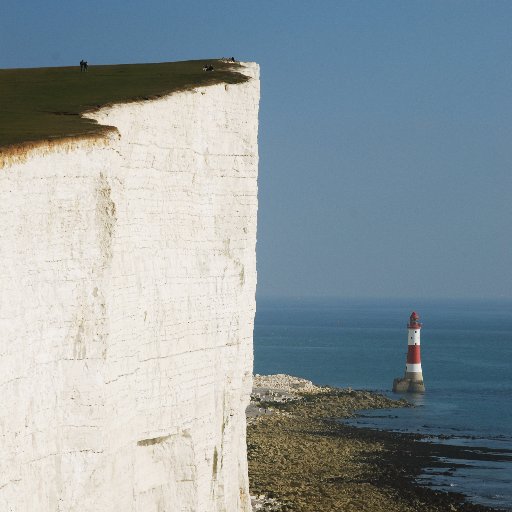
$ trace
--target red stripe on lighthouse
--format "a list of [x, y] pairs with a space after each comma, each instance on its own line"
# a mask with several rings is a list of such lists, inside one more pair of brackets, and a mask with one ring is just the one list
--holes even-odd
[[420, 354], [420, 345], [409, 345], [408, 348], [407, 360], [407, 364], [419, 364], [421, 363]]

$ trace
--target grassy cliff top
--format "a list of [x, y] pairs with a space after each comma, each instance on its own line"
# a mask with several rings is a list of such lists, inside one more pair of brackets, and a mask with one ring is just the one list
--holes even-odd
[[[220, 83], [239, 83], [247, 80], [238, 64], [226, 63], [216, 60], [147, 64], [89, 66], [88, 72], [80, 72], [80, 66], [67, 67], [18, 69], [0, 69], [0, 149], [36, 141], [101, 133], [105, 129], [92, 120], [82, 118], [79, 114], [110, 104], [154, 98], [173, 92]], [[203, 72], [204, 63], [213, 64], [214, 72]]]

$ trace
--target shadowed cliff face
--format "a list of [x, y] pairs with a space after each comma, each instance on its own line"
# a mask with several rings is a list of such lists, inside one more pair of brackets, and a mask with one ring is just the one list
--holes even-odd
[[104, 261], [103, 266], [111, 259], [112, 255], [111, 249], [114, 232], [114, 228], [116, 220], [116, 206], [112, 199], [111, 194], [112, 190], [108, 182], [103, 173], [100, 173], [98, 182], [97, 195], [96, 218], [98, 226], [98, 230], [99, 238], [98, 242], [100, 246]]
[[0, 510], [53, 512], [59, 508], [71, 512], [135, 510], [248, 511], [249, 507], [244, 412], [249, 399], [252, 376], [252, 340], [256, 278], [255, 255], [257, 201], [257, 120], [259, 97], [258, 67], [249, 63], [243, 70], [254, 78], [234, 85], [217, 84], [148, 101], [111, 106], [87, 115], [99, 123], [116, 127], [116, 133], [101, 141], [77, 140], [69, 144], [33, 148], [18, 160], [9, 161], [0, 174], [0, 233], [0, 363], [3, 403], [0, 414], [4, 442], [0, 443]]

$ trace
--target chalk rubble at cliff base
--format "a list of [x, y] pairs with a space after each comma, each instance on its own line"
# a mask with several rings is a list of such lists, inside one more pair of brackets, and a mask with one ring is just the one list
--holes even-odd
[[262, 389], [266, 389], [288, 393], [292, 395], [299, 396], [299, 393], [320, 393], [329, 391], [331, 388], [327, 386], [316, 386], [312, 381], [294, 376], [283, 374], [263, 375], [255, 374], [253, 380], [253, 390]]

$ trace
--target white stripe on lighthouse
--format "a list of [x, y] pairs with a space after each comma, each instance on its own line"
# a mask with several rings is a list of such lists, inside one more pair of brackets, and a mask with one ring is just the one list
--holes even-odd
[[421, 363], [417, 364], [411, 364], [407, 363], [406, 366], [406, 372], [411, 373], [422, 372]]
[[420, 329], [408, 329], [408, 345], [420, 345]]

